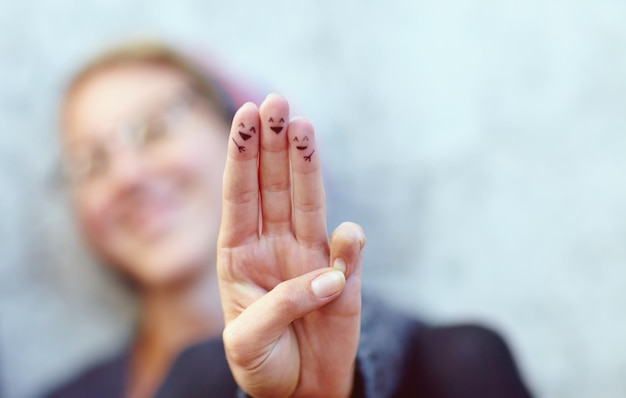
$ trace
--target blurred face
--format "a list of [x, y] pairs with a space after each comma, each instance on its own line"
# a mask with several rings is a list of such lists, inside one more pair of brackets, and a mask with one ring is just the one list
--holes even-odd
[[167, 67], [143, 64], [112, 67], [96, 72], [80, 83], [67, 99], [64, 116], [63, 148], [75, 209], [82, 232], [93, 249], [110, 264], [133, 278], [142, 287], [157, 287], [179, 282], [194, 277], [213, 265], [217, 235], [220, 220], [221, 180], [225, 159], [228, 127], [225, 121], [198, 97], [191, 93], [182, 75]]

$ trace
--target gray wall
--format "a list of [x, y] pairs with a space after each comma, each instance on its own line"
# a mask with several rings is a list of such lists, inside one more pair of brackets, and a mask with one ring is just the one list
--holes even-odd
[[131, 300], [81, 249], [53, 172], [56, 151], [54, 110], [64, 80], [85, 57], [117, 39], [154, 34], [179, 43], [210, 49], [242, 76], [287, 96], [301, 113], [313, 120], [322, 139], [333, 223], [348, 217], [364, 224], [369, 237], [366, 283], [399, 306], [437, 322], [478, 321], [495, 327], [508, 337], [528, 381], [540, 397], [626, 397], [626, 313], [626, 133], [626, 3], [617, 0], [543, 1], [368, 1], [344, 0], [236, 2], [197, 0], [157, 1], [96, 1], [62, 0], [46, 2], [0, 0], [0, 383], [6, 398], [30, 397], [116, 347], [127, 335], [135, 312]]

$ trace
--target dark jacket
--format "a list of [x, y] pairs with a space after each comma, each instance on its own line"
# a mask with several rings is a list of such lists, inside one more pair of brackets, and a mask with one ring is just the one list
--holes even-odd
[[[493, 331], [480, 326], [467, 325], [447, 327], [430, 327], [416, 320], [398, 313], [376, 302], [363, 301], [361, 334], [358, 352], [353, 397], [370, 398], [399, 397], [440, 398], [528, 398], [530, 394], [522, 381], [511, 354], [503, 339]], [[189, 347], [177, 357], [156, 394], [156, 398], [244, 397], [243, 392], [238, 389], [228, 368], [221, 339], [214, 339]], [[46, 397], [52, 398], [110, 398], [123, 397], [129, 366], [129, 351], [125, 352], [92, 368], [71, 382]]]

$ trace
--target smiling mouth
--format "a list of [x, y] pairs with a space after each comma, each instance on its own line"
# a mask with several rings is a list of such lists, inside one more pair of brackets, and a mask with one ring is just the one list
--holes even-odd
[[283, 128], [282, 126], [272, 126], [269, 128], [277, 134], [281, 132]]
[[305, 150], [309, 147], [307, 146], [297, 146], [295, 147], [299, 150]]
[[239, 130], [239, 134], [244, 141], [246, 141], [251, 138], [251, 135], [244, 133], [240, 131]]

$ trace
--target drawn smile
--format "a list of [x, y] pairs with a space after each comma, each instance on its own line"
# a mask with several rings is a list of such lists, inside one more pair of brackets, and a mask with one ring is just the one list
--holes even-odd
[[305, 150], [309, 147], [307, 146], [297, 146], [295, 147], [299, 150]]
[[239, 130], [239, 134], [241, 138], [245, 141], [246, 141], [251, 138], [251, 135], [244, 133], [240, 131]]
[[[283, 126], [277, 125], [273, 125], [275, 126], [270, 126], [270, 129], [276, 133], [277, 134], [278, 134], [283, 130]], [[277, 122], [280, 124], [284, 124], [285, 122], [284, 118], [279, 118], [281, 119]], [[274, 122], [274, 118], [272, 117], [270, 117], [268, 121], [268, 122], [273, 124]]]

